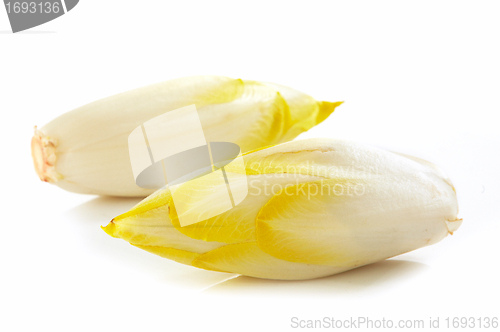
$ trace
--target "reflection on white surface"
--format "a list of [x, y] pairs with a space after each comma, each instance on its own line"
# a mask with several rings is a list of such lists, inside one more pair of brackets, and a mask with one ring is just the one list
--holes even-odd
[[249, 295], [273, 294], [282, 296], [285, 295], [304, 295], [332, 297], [336, 297], [342, 295], [351, 295], [360, 292], [373, 291], [386, 285], [392, 283], [413, 278], [428, 268], [425, 264], [409, 261], [393, 259], [372, 264], [335, 275], [327, 277], [309, 280], [295, 281], [286, 281], [261, 279], [242, 276], [237, 277], [218, 284], [206, 290], [207, 293], [242, 293]]

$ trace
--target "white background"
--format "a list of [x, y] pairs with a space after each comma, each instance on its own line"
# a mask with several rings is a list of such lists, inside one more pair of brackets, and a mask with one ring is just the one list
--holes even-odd
[[[496, 1], [390, 1], [218, 2], [83, 0], [65, 16], [22, 33], [12, 35], [5, 10], [0, 7], [0, 106], [2, 121], [0, 272], [0, 331], [167, 331], [200, 330], [229, 331], [285, 331], [291, 329], [291, 318], [312, 319], [368, 316], [373, 319], [423, 319], [427, 325], [430, 317], [441, 317], [441, 328], [446, 317], [500, 317], [498, 251], [500, 139], [499, 129], [500, 95], [500, 3]], [[30, 141], [34, 125], [42, 126], [60, 114], [100, 98], [167, 79], [198, 74], [212, 74], [274, 82], [302, 90], [319, 100], [346, 101], [328, 120], [299, 137], [333, 137], [346, 138], [424, 158], [441, 166], [449, 175], [458, 191], [462, 227], [452, 236], [435, 245], [386, 261], [328, 278], [298, 282], [269, 281], [235, 276], [200, 270], [157, 257], [107, 235], [98, 227], [133, 206], [138, 200], [76, 195], [39, 181], [33, 169], [30, 154]]]

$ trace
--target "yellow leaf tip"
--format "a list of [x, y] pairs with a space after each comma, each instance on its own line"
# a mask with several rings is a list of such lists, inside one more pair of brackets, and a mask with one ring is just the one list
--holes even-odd
[[319, 101], [319, 111], [316, 117], [316, 124], [318, 124], [322, 122], [327, 118], [334, 112], [337, 107], [344, 103], [344, 101], [336, 102], [321, 101], [320, 103]]
[[116, 226], [114, 222], [114, 218], [113, 220], [111, 220], [107, 226], [101, 226], [101, 229], [109, 235], [116, 238], [115, 234]]

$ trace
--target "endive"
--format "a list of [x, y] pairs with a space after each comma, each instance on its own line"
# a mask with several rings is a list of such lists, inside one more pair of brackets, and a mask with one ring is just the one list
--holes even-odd
[[[113, 219], [104, 229], [111, 236], [121, 238], [142, 249], [172, 260], [208, 270], [230, 272], [254, 277], [276, 279], [307, 279], [330, 275], [389, 258], [437, 242], [458, 229], [462, 221], [457, 217], [458, 209], [455, 190], [449, 179], [434, 165], [426, 161], [347, 141], [330, 139], [312, 139], [295, 141], [244, 154], [246, 180], [239, 183], [248, 187], [248, 196], [238, 205], [225, 213], [189, 226], [181, 227], [174, 203], [169, 189], [161, 189], [145, 199], [129, 211]], [[196, 180], [197, 186], [186, 183], [177, 190], [184, 190], [185, 197], [196, 197], [198, 191], [212, 184], [203, 177]], [[193, 209], [200, 209], [204, 206], [194, 199], [189, 203]], [[228, 165], [225, 170], [229, 174], [240, 171]]]
[[[138, 126], [148, 120], [166, 112], [194, 104], [197, 109], [207, 141], [224, 141], [238, 144], [243, 152], [262, 147], [288, 141], [319, 123], [329, 116], [340, 103], [319, 102], [307, 95], [292, 89], [274, 84], [215, 76], [198, 76], [172, 80], [120, 94], [94, 102], [62, 115], [35, 132], [31, 145], [35, 169], [41, 180], [52, 183], [66, 190], [79, 193], [124, 196], [146, 196], [152, 193], [152, 189], [143, 189], [136, 185], [130, 164], [127, 136]], [[166, 131], [165, 142], [169, 138]]]

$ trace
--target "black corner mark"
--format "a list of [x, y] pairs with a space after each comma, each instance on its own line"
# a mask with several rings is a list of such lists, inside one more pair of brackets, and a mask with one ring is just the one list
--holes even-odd
[[36, 26], [43, 24], [61, 16], [72, 9], [78, 4], [79, 0], [64, 0], [64, 6], [61, 0], [4, 0], [4, 4], [6, 9], [13, 33], [29, 29]]
[[66, 5], [66, 10], [69, 11], [72, 9], [78, 4], [79, 0], [64, 0]]

